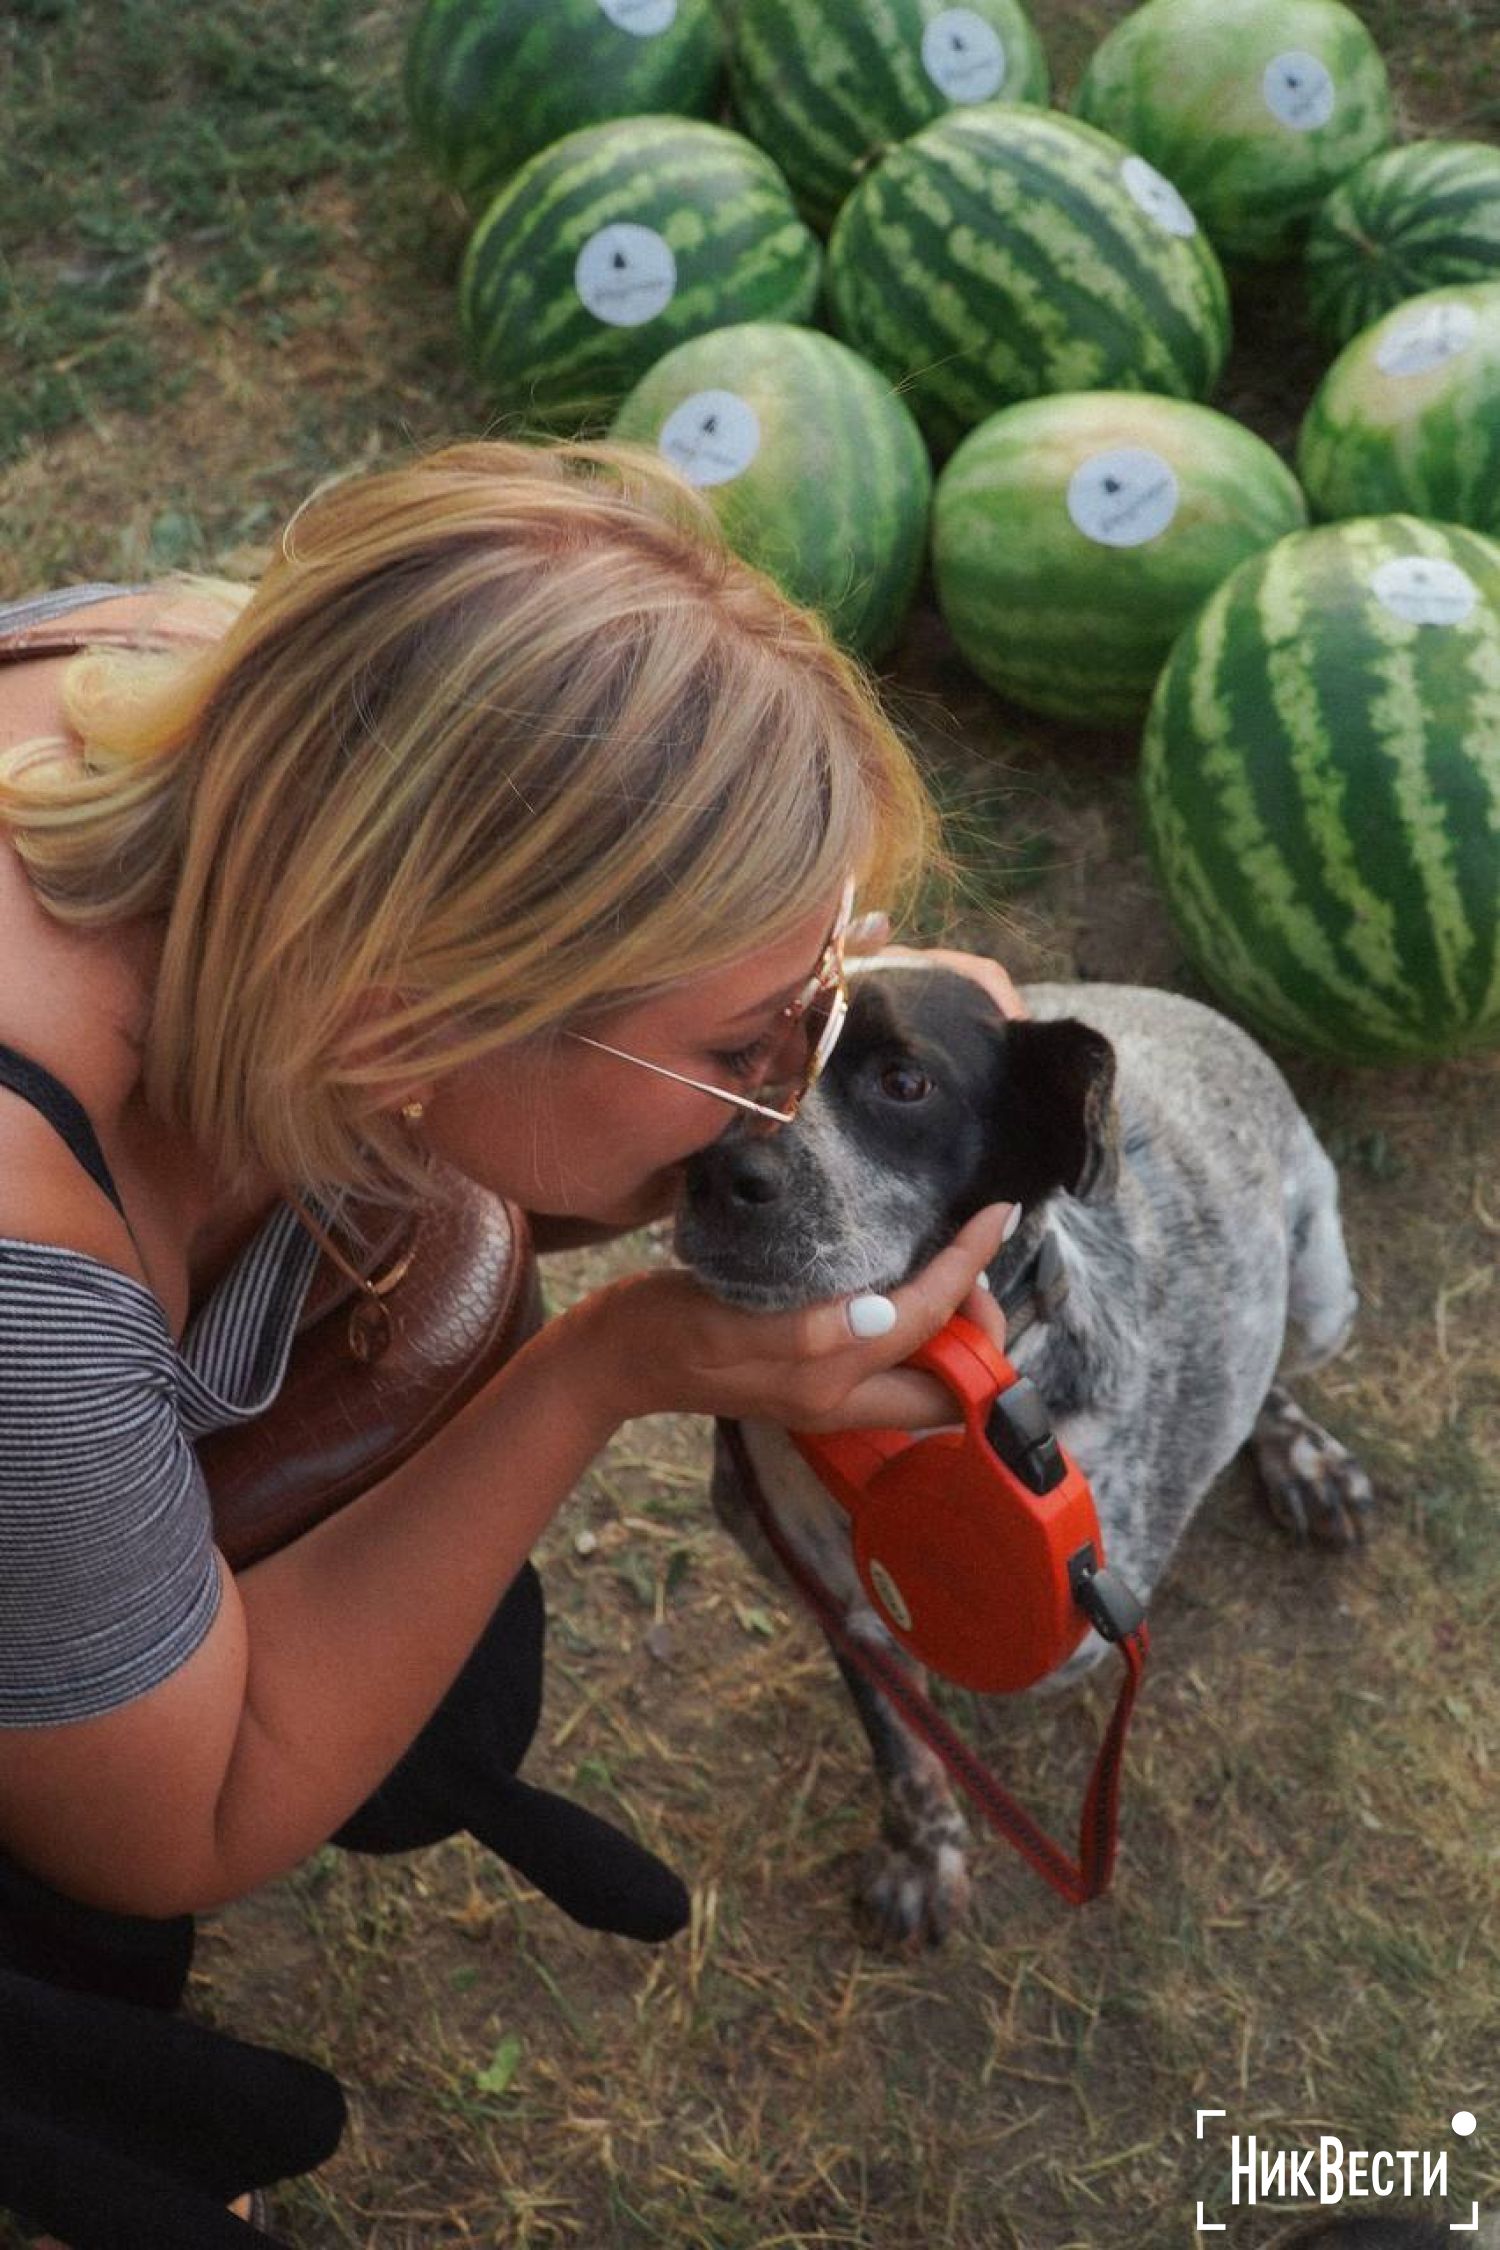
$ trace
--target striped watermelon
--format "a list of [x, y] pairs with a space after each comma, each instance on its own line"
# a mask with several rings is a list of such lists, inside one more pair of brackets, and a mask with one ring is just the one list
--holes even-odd
[[902, 387], [933, 444], [946, 451], [974, 424], [1006, 404], [1043, 393], [1112, 387], [1199, 398], [1212, 390], [1228, 348], [1229, 318], [1226, 286], [1215, 255], [1180, 196], [1149, 164], [1100, 132], [1054, 113], [1005, 102], [953, 110], [879, 158], [847, 199], [829, 242], [828, 293], [833, 322], [843, 337]]
[[923, 567], [932, 476], [926, 450], [915, 420], [885, 379], [839, 341], [805, 327], [755, 322], [720, 329], [675, 347], [642, 378], [617, 415], [611, 434], [655, 446], [712, 500], [731, 546], [778, 581], [790, 598], [822, 613], [836, 637], [868, 659], [885, 654], [898, 635]]
[[1316, 515], [1333, 518], [1404, 511], [1500, 534], [1500, 285], [1497, 281], [1429, 292], [1398, 306], [1347, 346], [1322, 382], [1304, 418], [1298, 445], [1298, 466]]
[[441, 178], [477, 210], [526, 159], [569, 132], [606, 119], [645, 112], [673, 112], [712, 118], [717, 107], [724, 41], [713, 0], [427, 0], [414, 19], [406, 51], [405, 94], [416, 141]]
[[993, 98], [1047, 104], [1051, 83], [1044, 50], [1019, 0], [980, 0], [970, 8], [950, 8], [940, 0], [883, 0], [875, 7], [852, 6], [851, 0], [737, 0], [729, 54], [730, 82], [737, 113], [747, 132], [777, 160], [808, 220], [826, 233], [865, 163], [882, 147], [906, 138], [951, 107]]
[[1315, 215], [1305, 248], [1309, 304], [1319, 329], [1342, 345], [1398, 303], [1438, 287], [1500, 279], [1500, 148], [1478, 142], [1427, 140], [1386, 151], [1363, 162], [1339, 184]]
[[1394, 108], [1386, 68], [1369, 30], [1341, 0], [1151, 0], [1116, 27], [1094, 53], [1075, 96], [1076, 113], [1128, 143], [1171, 177], [1225, 258], [1264, 261], [1295, 250], [1317, 206], [1346, 172], [1391, 141]]
[[1097, 392], [1054, 396], [1016, 405], [989, 418], [965, 439], [941, 473], [934, 503], [933, 556], [939, 604], [963, 656], [987, 683], [1027, 708], [1095, 725], [1140, 720], [1178, 630], [1239, 561], [1307, 523], [1298, 483], [1269, 446], [1240, 424], [1204, 406], [1139, 394]]
[[471, 238], [459, 279], [459, 313], [473, 362], [498, 406], [540, 429], [569, 431], [602, 423], [656, 358], [687, 337], [743, 319], [807, 320], [817, 301], [821, 261], [819, 243], [795, 212], [786, 184], [770, 159], [740, 136], [715, 125], [665, 116], [621, 119], [568, 135], [528, 161], [492, 203]]
[[1145, 823], [1188, 953], [1213, 987], [1257, 1029], [1353, 1062], [1440, 1056], [1500, 1041], [1500, 544], [1465, 529], [1387, 515], [1296, 533], [1237, 567], [1176, 643], [1154, 697], [1142, 757]]

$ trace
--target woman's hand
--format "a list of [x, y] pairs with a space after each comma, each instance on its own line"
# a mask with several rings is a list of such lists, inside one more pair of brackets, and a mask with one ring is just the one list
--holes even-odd
[[845, 955], [852, 965], [862, 956], [877, 952], [890, 959], [920, 961], [970, 977], [987, 991], [1002, 1014], [1011, 1019], [1024, 1019], [1030, 1014], [1007, 971], [992, 958], [946, 948], [918, 948], [887, 943], [890, 928], [889, 917], [877, 911], [857, 918], [845, 940]]
[[[792, 1312], [758, 1312], [723, 1305], [689, 1274], [675, 1272], [632, 1275], [595, 1293], [562, 1318], [578, 1322], [589, 1382], [619, 1422], [658, 1411], [766, 1419], [800, 1430], [928, 1427], [955, 1419], [952, 1397], [938, 1380], [899, 1365], [961, 1310], [1004, 1346], [1004, 1318], [977, 1279], [999, 1250], [1011, 1206], [987, 1206], [918, 1274], [886, 1298], [842, 1298]], [[889, 1306], [895, 1316], [881, 1335], [861, 1339], [851, 1325], [851, 1306]]]

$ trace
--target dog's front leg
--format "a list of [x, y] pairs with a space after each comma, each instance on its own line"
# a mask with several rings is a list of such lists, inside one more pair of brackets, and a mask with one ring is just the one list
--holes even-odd
[[[834, 1654], [872, 1751], [881, 1797], [881, 1837], [862, 1861], [855, 1902], [857, 1924], [868, 1939], [888, 1946], [939, 1943], [964, 1915], [971, 1889], [965, 1860], [966, 1828], [940, 1760], [903, 1724], [880, 1689], [834, 1646]], [[853, 1566], [846, 1519], [782, 1431], [766, 1423], [738, 1425], [763, 1496], [782, 1534], [836, 1602], [856, 1637], [871, 1634], [918, 1687], [925, 1674], [885, 1633], [869, 1606]], [[757, 1567], [782, 1586], [788, 1584], [721, 1430], [716, 1439], [712, 1486], [715, 1511]]]
[[[863, 1935], [885, 1947], [940, 1943], [966, 1914], [971, 1888], [966, 1859], [967, 1831], [943, 1766], [933, 1751], [902, 1724], [882, 1692], [836, 1647], [832, 1650], [870, 1745], [881, 1792], [881, 1837], [863, 1859], [856, 1887], [855, 1910]], [[918, 1688], [925, 1689], [924, 1670], [899, 1651], [886, 1648]]]

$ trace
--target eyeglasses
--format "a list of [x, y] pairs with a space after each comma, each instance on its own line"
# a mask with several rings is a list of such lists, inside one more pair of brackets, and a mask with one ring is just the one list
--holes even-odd
[[780, 1047], [773, 1053], [761, 1091], [768, 1099], [756, 1100], [683, 1074], [577, 1031], [566, 1034], [574, 1040], [739, 1108], [760, 1120], [766, 1130], [792, 1122], [830, 1057], [847, 1015], [849, 1000], [844, 961], [844, 942], [853, 915], [854, 883], [852, 877], [846, 882], [836, 920], [813, 972], [801, 992], [781, 1012], [779, 1021], [786, 1026]]

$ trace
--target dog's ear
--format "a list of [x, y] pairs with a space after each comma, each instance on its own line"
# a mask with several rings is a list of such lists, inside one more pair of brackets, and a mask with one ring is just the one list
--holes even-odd
[[1114, 1100], [1115, 1060], [1113, 1047], [1101, 1033], [1073, 1018], [1052, 1021], [1010, 1020], [1004, 1026], [992, 1146], [992, 1193], [1032, 1207], [1058, 1188], [1079, 1199], [1104, 1200], [1115, 1191], [1119, 1169], [1119, 1120]]

